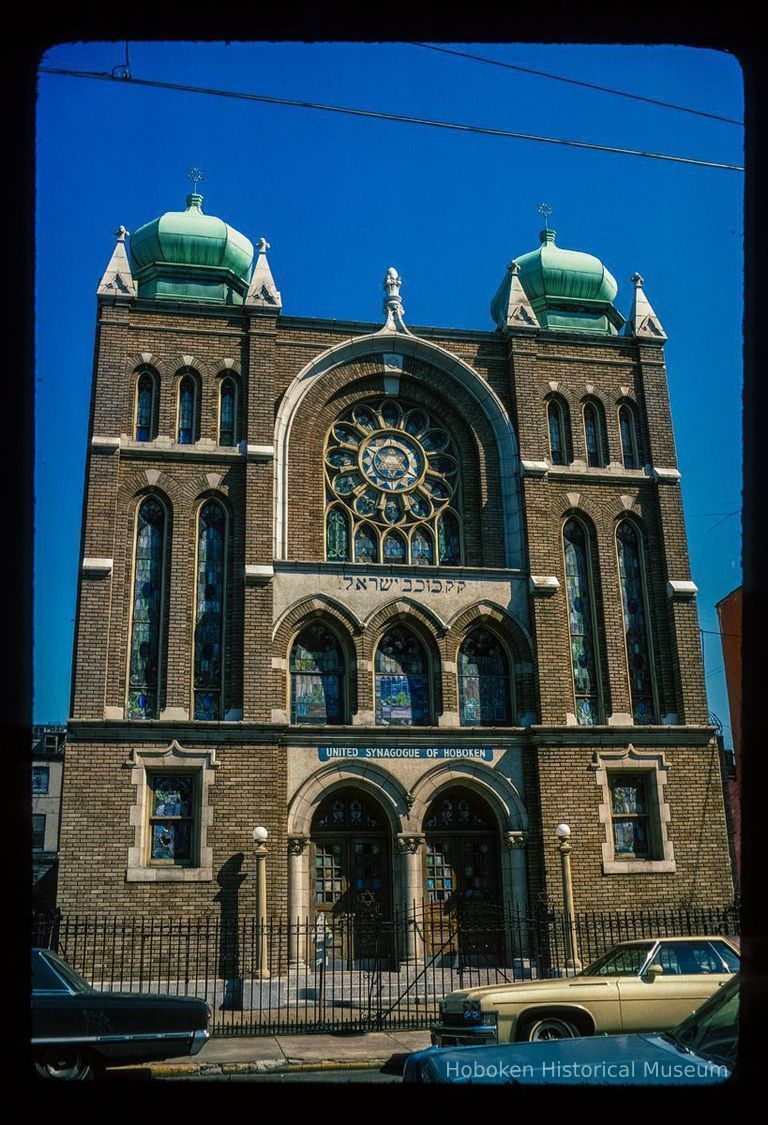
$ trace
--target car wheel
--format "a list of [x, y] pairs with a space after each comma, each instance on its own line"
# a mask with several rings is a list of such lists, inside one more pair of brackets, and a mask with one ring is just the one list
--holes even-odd
[[581, 1033], [577, 1027], [571, 1022], [559, 1017], [549, 1016], [526, 1021], [520, 1028], [519, 1039], [535, 1042], [548, 1040], [580, 1037]]
[[38, 1053], [35, 1058], [35, 1071], [41, 1078], [61, 1080], [89, 1080], [93, 1078], [95, 1073], [95, 1066], [87, 1054], [76, 1048], [63, 1047], [51, 1047]]

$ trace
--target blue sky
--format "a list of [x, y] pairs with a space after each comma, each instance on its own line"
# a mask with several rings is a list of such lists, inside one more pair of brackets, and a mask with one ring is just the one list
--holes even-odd
[[[628, 314], [633, 271], [644, 275], [646, 291], [669, 337], [666, 359], [694, 582], [702, 629], [717, 631], [716, 602], [740, 583], [742, 330], [743, 174], [647, 159], [191, 94], [40, 74], [37, 116], [35, 630], [34, 723], [67, 719], [81, 514], [96, 309], [95, 290], [111, 254], [118, 223], [133, 230], [166, 210], [183, 210], [189, 166], [204, 168], [204, 206], [256, 241], [263, 234], [271, 244], [270, 261], [287, 314], [381, 322], [382, 279], [389, 264], [399, 269], [408, 324], [492, 329], [488, 306], [509, 260], [538, 245], [538, 203], [549, 202], [559, 245], [597, 254], [619, 281], [618, 308]], [[733, 125], [438, 53], [404, 43], [130, 43], [133, 77], [343, 105], [743, 165], [743, 130]], [[725, 52], [672, 46], [493, 44], [444, 45], [740, 120], [744, 114], [739, 62]], [[122, 43], [63, 44], [47, 52], [42, 65], [108, 72], [124, 59]], [[730, 732], [720, 638], [707, 632], [703, 647], [710, 705]]]

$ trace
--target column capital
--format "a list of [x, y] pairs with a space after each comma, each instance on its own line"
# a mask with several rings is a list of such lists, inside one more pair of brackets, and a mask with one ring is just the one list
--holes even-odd
[[398, 833], [396, 837], [396, 844], [398, 851], [402, 854], [417, 854], [425, 840], [424, 834], [412, 834]]
[[290, 854], [295, 855], [302, 855], [310, 843], [310, 837], [298, 834], [288, 836], [288, 849]]
[[525, 847], [527, 838], [527, 833], [519, 830], [513, 830], [504, 832], [504, 842], [508, 849], [512, 850]]

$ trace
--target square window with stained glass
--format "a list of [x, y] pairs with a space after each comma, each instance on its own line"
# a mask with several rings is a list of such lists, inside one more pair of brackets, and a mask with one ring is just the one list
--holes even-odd
[[157, 772], [148, 775], [149, 805], [150, 809], [148, 851], [149, 864], [194, 866], [194, 831], [196, 820], [196, 778], [194, 774]]

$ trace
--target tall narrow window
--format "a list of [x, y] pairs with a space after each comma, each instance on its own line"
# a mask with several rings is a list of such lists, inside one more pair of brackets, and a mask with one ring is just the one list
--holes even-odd
[[427, 725], [429, 721], [429, 682], [427, 658], [422, 645], [411, 631], [398, 625], [389, 631], [383, 638], [376, 652], [375, 663], [375, 688], [376, 722], [383, 725]]
[[510, 719], [510, 685], [508, 661], [502, 645], [494, 635], [484, 628], [476, 628], [464, 641], [459, 652], [458, 673], [460, 716], [461, 725], [472, 726], [490, 726], [507, 724]]
[[220, 389], [219, 432], [219, 446], [232, 446], [236, 444], [236, 423], [237, 389], [233, 379], [227, 378], [222, 381]]
[[338, 507], [334, 507], [328, 512], [326, 526], [326, 556], [329, 561], [343, 562], [349, 560], [349, 521], [344, 511]]
[[155, 380], [151, 372], [145, 371], [140, 376], [137, 385], [136, 419], [135, 436], [137, 441], [151, 441], [155, 436]]
[[193, 376], [188, 374], [181, 379], [179, 387], [178, 422], [178, 444], [193, 444], [197, 439], [196, 431], [197, 425], [197, 385]]
[[355, 535], [354, 547], [355, 555], [355, 562], [378, 562], [378, 542], [376, 534], [372, 527], [364, 523], [356, 530]]
[[225, 600], [226, 516], [220, 505], [212, 500], [203, 506], [199, 513], [198, 524], [196, 606], [194, 648], [194, 718], [200, 720], [221, 720], [222, 715], [224, 606]]
[[582, 524], [575, 520], [568, 520], [563, 529], [569, 628], [576, 715], [579, 725], [593, 725], [600, 721], [600, 700], [593, 614], [593, 592], [588, 537]]
[[127, 713], [129, 719], [158, 718], [158, 695], [160, 680], [161, 641], [162, 627], [162, 594], [166, 523], [164, 507], [155, 499], [149, 496], [140, 506], [137, 514], [132, 622]]
[[342, 690], [344, 663], [340, 644], [329, 630], [318, 623], [304, 629], [292, 647], [290, 658], [291, 700], [291, 723], [343, 724], [343, 697]]
[[564, 465], [568, 462], [565, 427], [562, 405], [554, 400], [549, 400], [547, 407], [551, 462], [555, 465]]
[[639, 533], [629, 521], [623, 521], [617, 529], [617, 542], [628, 668], [634, 722], [638, 724], [652, 723], [655, 718], [651, 652], [646, 601], [646, 589], [642, 548]]
[[637, 435], [637, 425], [634, 410], [624, 402], [619, 409], [619, 418], [623, 460], [624, 467], [628, 469], [635, 469], [640, 467], [639, 449]]
[[461, 564], [461, 551], [459, 525], [456, 517], [453, 512], [449, 511], [439, 517], [437, 530], [438, 534], [439, 561], [440, 565], [457, 566]]
[[587, 462], [590, 467], [604, 467], [607, 463], [607, 448], [606, 444], [604, 420], [601, 408], [595, 402], [588, 402], [584, 405], [583, 412], [584, 427], [587, 456]]

